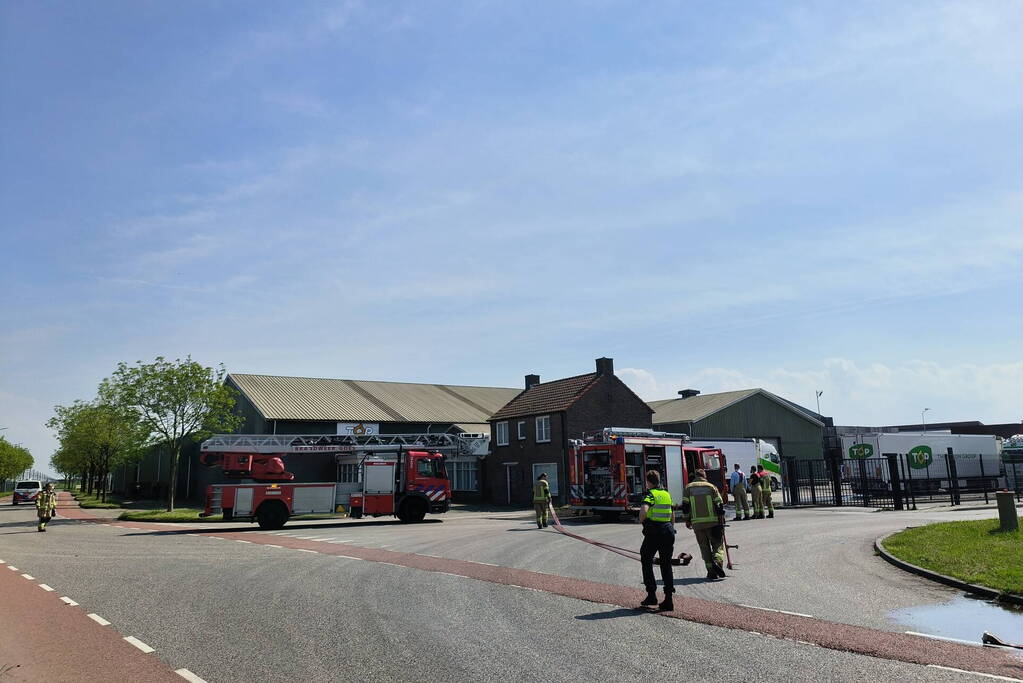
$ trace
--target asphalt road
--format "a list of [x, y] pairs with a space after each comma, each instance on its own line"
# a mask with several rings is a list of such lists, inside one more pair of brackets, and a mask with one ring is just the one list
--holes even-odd
[[[812, 630], [830, 622], [866, 627], [852, 635], [883, 640], [906, 629], [887, 615], [896, 608], [949, 601], [956, 593], [903, 573], [873, 556], [870, 544], [879, 533], [926, 521], [993, 513], [883, 513], [813, 510], [781, 512], [776, 519], [730, 525], [729, 541], [740, 545], [733, 558], [740, 564], [725, 582], [707, 583], [698, 568], [681, 569], [677, 598], [695, 598], [686, 609], [715, 613], [719, 607], [750, 621], [732, 629], [628, 609], [639, 582], [637, 563], [535, 526], [521, 513], [450, 513], [429, 524], [403, 525], [382, 521], [291, 524], [276, 534], [263, 534], [249, 525], [197, 525], [186, 533], [171, 525], [101, 525], [58, 518], [45, 535], [34, 532], [31, 508], [0, 507], [0, 558], [56, 589], [52, 597], [69, 596], [86, 612], [102, 615], [120, 633], [134, 636], [156, 650], [150, 655], [173, 669], [186, 668], [207, 681], [275, 681], [307, 676], [320, 680], [505, 680], [512, 677], [575, 680], [691, 675], [722, 680], [977, 680], [977, 676], [897, 661], [907, 642], [894, 640], [890, 655], [871, 657], [817, 645]], [[639, 529], [631, 524], [572, 523], [576, 532], [627, 547], [638, 546]], [[762, 614], [764, 632], [779, 632], [777, 619], [791, 619], [814, 643], [757, 634]], [[819, 621], [739, 608], [736, 604], [809, 614]], [[688, 533], [680, 528], [678, 549], [695, 550]], [[0, 631], [17, 627], [6, 610], [0, 612]], [[24, 580], [24, 591], [39, 590], [33, 582]]]

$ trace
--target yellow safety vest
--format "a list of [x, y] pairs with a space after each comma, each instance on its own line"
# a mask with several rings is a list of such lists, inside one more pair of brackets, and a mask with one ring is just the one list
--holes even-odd
[[652, 522], [671, 522], [672, 502], [670, 493], [663, 489], [650, 489], [647, 495], [644, 499], [643, 503], [650, 506], [646, 514], [646, 519]]
[[548, 482], [544, 481], [539, 481], [534, 484], [534, 502], [544, 502], [549, 501], [551, 497]]

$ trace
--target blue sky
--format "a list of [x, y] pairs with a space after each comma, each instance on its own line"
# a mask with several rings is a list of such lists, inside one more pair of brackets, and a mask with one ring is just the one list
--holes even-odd
[[55, 443], [43, 424], [56, 404], [89, 397], [118, 362], [187, 356], [237, 372], [515, 386], [531, 371], [549, 379], [590, 371], [596, 356], [614, 356], [619, 375], [647, 399], [665, 398], [688, 386], [707, 392], [761, 386], [809, 406], [822, 388], [822, 410], [841, 424], [874, 424], [929, 420], [1021, 421], [1023, 210], [1023, 5], [997, 2], [808, 3], [188, 2], [9, 2], [0, 6], [0, 189], [3, 323], [0, 332], [0, 426], [45, 464]]

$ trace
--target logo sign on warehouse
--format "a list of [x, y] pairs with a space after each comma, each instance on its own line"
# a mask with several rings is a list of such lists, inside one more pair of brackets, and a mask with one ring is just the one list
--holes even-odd
[[852, 459], [866, 459], [872, 457], [874, 454], [874, 449], [873, 445], [864, 443], [865, 444], [856, 444], [849, 447], [849, 457]]
[[933, 453], [931, 447], [924, 445], [918, 445], [911, 449], [907, 455], [907, 458], [910, 466], [915, 469], [924, 469], [933, 463]]

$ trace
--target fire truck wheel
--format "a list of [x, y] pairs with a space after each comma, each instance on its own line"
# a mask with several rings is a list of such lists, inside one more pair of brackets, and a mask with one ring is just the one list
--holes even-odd
[[353, 507], [349, 509], [349, 517], [353, 519], [361, 519], [363, 515], [361, 507]]
[[258, 509], [256, 514], [258, 524], [261, 529], [268, 529], [273, 530], [282, 528], [285, 524], [289, 516], [287, 509], [284, 504], [279, 501], [269, 501], [262, 504]]
[[408, 498], [402, 502], [398, 515], [399, 520], [406, 523], [420, 522], [424, 519], [427, 512], [427, 504], [422, 498]]
[[771, 481], [771, 489], [773, 492], [777, 492], [779, 490], [780, 486], [777, 479], [772, 478]]
[[618, 522], [620, 517], [621, 513], [617, 511], [608, 511], [599, 511], [599, 516], [602, 522], [607, 523], [611, 523]]

